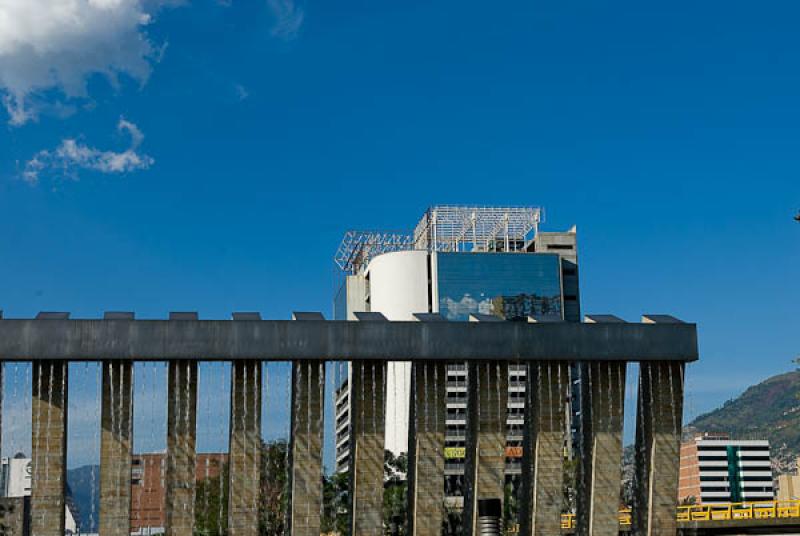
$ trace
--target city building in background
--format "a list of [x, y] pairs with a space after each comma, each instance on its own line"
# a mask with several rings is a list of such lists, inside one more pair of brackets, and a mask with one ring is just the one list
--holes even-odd
[[[132, 458], [130, 525], [131, 534], [135, 536], [147, 536], [159, 534], [163, 534], [166, 520], [165, 499], [165, 483], [166, 459], [164, 453], [136, 454]], [[197, 458], [195, 478], [197, 482], [219, 476], [228, 459], [228, 453], [198, 453]]]
[[680, 459], [679, 501], [700, 504], [739, 502], [770, 501], [774, 499], [773, 477], [771, 467], [769, 440], [733, 440], [727, 434], [717, 433], [696, 434], [691, 440], [681, 443]]
[[[354, 321], [357, 312], [379, 312], [392, 321], [413, 321], [415, 313], [437, 313], [449, 321], [469, 321], [471, 315], [491, 315], [514, 321], [580, 321], [576, 228], [563, 232], [539, 232], [542, 210], [534, 207], [487, 207], [435, 206], [426, 211], [412, 233], [351, 231], [346, 234], [337, 253], [336, 262], [344, 274], [334, 300], [334, 319]], [[451, 364], [447, 370], [446, 463], [447, 489], [455, 489], [454, 481], [463, 476], [466, 424], [467, 369], [466, 364]], [[388, 363], [386, 384], [386, 448], [396, 455], [407, 451], [411, 363]], [[507, 434], [508, 475], [520, 474], [526, 369], [524, 365], [510, 365]], [[349, 468], [349, 420], [350, 403], [349, 378], [344, 373], [336, 393], [336, 471], [343, 472]], [[565, 401], [565, 411], [570, 411], [569, 401]]]
[[[10, 458], [5, 457], [0, 460], [0, 492], [3, 497], [13, 499], [23, 499], [31, 495], [31, 484], [32, 474], [31, 459], [26, 457], [23, 453], [17, 453], [14, 457]], [[66, 498], [65, 513], [65, 534], [78, 534], [80, 527], [78, 522], [80, 515], [69, 493]]]

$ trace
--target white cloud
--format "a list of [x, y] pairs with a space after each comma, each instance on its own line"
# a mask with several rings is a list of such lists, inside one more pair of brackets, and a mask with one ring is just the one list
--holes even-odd
[[295, 0], [267, 0], [268, 5], [276, 19], [275, 24], [272, 29], [272, 35], [287, 40], [295, 38], [304, 20], [304, 11], [296, 4]]
[[450, 320], [455, 320], [473, 313], [488, 314], [492, 314], [492, 300], [489, 298], [485, 298], [478, 301], [469, 294], [464, 294], [461, 299], [457, 301], [449, 297], [441, 299], [440, 310], [444, 311], [446, 318]]
[[55, 90], [65, 99], [87, 97], [86, 79], [93, 74], [103, 74], [112, 85], [119, 86], [122, 74], [127, 75], [142, 84], [147, 81], [154, 61], [158, 61], [162, 49], [151, 42], [144, 30], [153, 20], [154, 13], [161, 7], [181, 3], [175, 0], [0, 0], [0, 92], [11, 124], [20, 125], [34, 119], [48, 100], [45, 94]]
[[30, 184], [37, 184], [43, 173], [49, 172], [63, 177], [77, 179], [77, 172], [82, 169], [95, 171], [108, 174], [120, 174], [147, 169], [155, 163], [154, 159], [147, 155], [142, 154], [137, 150], [145, 137], [136, 125], [120, 117], [116, 130], [122, 133], [126, 133], [131, 139], [130, 145], [125, 151], [117, 152], [108, 150], [104, 151], [86, 145], [72, 138], [63, 139], [55, 150], [43, 150], [34, 155], [26, 164], [21, 177]]

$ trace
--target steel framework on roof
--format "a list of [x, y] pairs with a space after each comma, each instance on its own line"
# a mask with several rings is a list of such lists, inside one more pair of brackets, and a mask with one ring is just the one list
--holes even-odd
[[542, 209], [537, 207], [515, 207], [438, 205], [429, 208], [418, 222], [412, 234], [400, 232], [350, 230], [345, 233], [334, 260], [342, 271], [353, 274], [357, 273], [374, 257], [387, 252], [410, 250], [445, 251], [512, 251], [524, 248], [534, 237], [542, 220]]

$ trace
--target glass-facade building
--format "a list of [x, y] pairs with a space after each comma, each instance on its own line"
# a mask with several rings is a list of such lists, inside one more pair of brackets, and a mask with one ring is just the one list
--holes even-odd
[[465, 321], [474, 313], [495, 315], [507, 320], [526, 320], [531, 317], [563, 319], [560, 258], [557, 254], [485, 253], [437, 253], [433, 262], [436, 272], [435, 283], [438, 312], [449, 321]]

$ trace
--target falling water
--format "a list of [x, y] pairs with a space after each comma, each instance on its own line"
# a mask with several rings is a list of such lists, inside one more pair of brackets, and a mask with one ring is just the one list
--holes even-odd
[[[471, 371], [475, 377], [471, 380], [476, 383], [476, 387], [473, 391], [468, 378], [467, 395], [467, 405], [474, 404], [477, 415], [477, 419], [474, 427], [476, 432], [476, 438], [481, 429], [481, 408], [482, 404], [481, 395], [481, 377], [479, 365], [475, 365]], [[472, 392], [476, 393], [474, 397], [468, 396]], [[468, 411], [472, 411], [468, 409]]]
[[[291, 418], [288, 416], [286, 424], [286, 438], [285, 461], [285, 483], [284, 496], [288, 497], [290, 493], [289, 484], [291, 480], [289, 459], [290, 455], [291, 437]], [[291, 405], [292, 395], [291, 365], [289, 365], [289, 372], [286, 378], [286, 399]], [[284, 530], [288, 532], [288, 522], [284, 524]], [[288, 508], [284, 515], [288, 519], [289, 514]]]
[[[675, 368], [675, 364], [670, 363], [668, 368], [669, 372], [670, 399], [669, 404], [672, 413], [673, 429], [672, 427], [673, 433], [678, 434], [678, 440], [680, 440], [680, 430], [679, 421], [677, 415], [677, 403], [674, 390], [673, 368]], [[681, 364], [677, 364], [677, 367], [680, 368]]]
[[386, 368], [382, 365], [381, 369], [379, 369], [381, 373], [382, 385], [382, 389], [379, 395], [381, 400], [381, 404], [380, 411], [381, 419], [385, 419], [386, 413], [386, 407], [387, 399], [386, 401], [387, 383], [387, 379]]
[[[45, 448], [44, 452], [51, 452], [50, 447], [51, 412], [51, 410], [53, 403], [53, 398], [54, 364], [51, 360], [50, 365], [50, 372], [49, 376], [47, 414], [45, 428]], [[42, 460], [45, 466], [45, 481], [49, 482], [49, 463], [46, 463], [46, 460]]]
[[[167, 375], [167, 363], [163, 363], [159, 368], [159, 365], [154, 363], [153, 366], [153, 386], [158, 385], [158, 377], [159, 373], [158, 369], [161, 368], [162, 377]], [[160, 484], [162, 489], [165, 489], [166, 479], [166, 457], [161, 457], [160, 462]], [[164, 516], [165, 501], [161, 500], [159, 503], [159, 507], [160, 519]], [[155, 397], [151, 396], [151, 415], [155, 417]], [[171, 392], [174, 386], [169, 385], [167, 389]], [[154, 430], [155, 426], [151, 426], [154, 435]]]
[[[94, 406], [95, 418], [95, 423], [99, 423], [94, 428], [93, 445], [95, 449], [95, 460], [100, 458], [99, 426], [101, 419], [100, 414], [100, 409], [102, 397], [102, 384], [101, 380], [102, 370], [102, 366], [96, 363], [96, 402]], [[97, 494], [96, 469], [96, 464], [92, 463], [90, 471], [90, 511], [89, 526], [95, 528], [95, 506]], [[89, 362], [84, 363], [87, 378], [88, 372]]]
[[430, 430], [429, 409], [429, 401], [428, 397], [430, 392], [428, 388], [428, 364], [423, 362], [423, 380], [424, 386], [423, 390], [424, 394], [424, 402], [425, 428], [426, 432]]
[[[116, 386], [114, 380], [114, 369], [115, 365], [112, 363], [108, 365], [109, 383], [109, 390], [110, 388], [109, 398], [110, 424], [111, 428], [110, 432], [113, 442], [116, 443], [117, 436], [116, 415], [115, 396]], [[118, 479], [119, 471], [115, 471], [113, 475], [114, 489], [119, 489], [119, 484]], [[114, 448], [116, 451], [116, 444]]]
[[[541, 362], [537, 362], [537, 366], [536, 385], [537, 389], [536, 402], [535, 408], [531, 408], [531, 410], [535, 410], [537, 415], [538, 415], [538, 419], [542, 419], [543, 415], [541, 415], [542, 405], [542, 366]], [[533, 415], [535, 411], [531, 411], [530, 414]], [[539, 425], [538, 421], [535, 426]], [[533, 423], [530, 425], [534, 425]]]
[[313, 373], [312, 369], [312, 365], [309, 361], [306, 366], [306, 414], [305, 418], [306, 422], [306, 441], [307, 451], [311, 452], [311, 439], [312, 435], [311, 416], [312, 406], [313, 408], [312, 399], [312, 377]]
[[[360, 399], [360, 417], [358, 423], [358, 429], [359, 433], [362, 433], [366, 427], [365, 410], [365, 395], [364, 391], [365, 381], [364, 373], [365, 367], [364, 363], [358, 363], [357, 366], [360, 372], [360, 383], [358, 383], [358, 388]], [[354, 386], [350, 385], [351, 399], [354, 393], [352, 393]], [[355, 449], [355, 444], [350, 447]]]
[[[253, 469], [252, 479], [253, 486], [256, 491], [252, 498], [254, 511], [258, 513], [260, 483], [259, 479], [260, 469], [259, 465], [260, 459], [259, 453], [261, 448], [260, 436], [260, 396], [254, 396], [253, 401], [253, 408], [252, 427], [249, 435], [253, 448]], [[253, 369], [254, 373], [253, 382], [254, 392], [259, 392], [261, 387], [262, 366], [261, 362], [257, 362]]]
[[[505, 430], [507, 408], [502, 398], [501, 391], [501, 367], [499, 362], [495, 364], [496, 380], [496, 400], [498, 417], [498, 427]], [[504, 435], [503, 434], [505, 440], [505, 433]]]
[[[210, 457], [206, 456], [204, 466], [204, 474], [203, 513], [204, 518], [208, 521], [208, 515], [210, 511], [210, 504], [209, 500], [210, 496], [210, 480]], [[210, 396], [204, 396], [204, 415], [207, 420], [211, 419]], [[210, 532], [209, 522], [204, 523], [204, 529], [206, 533]], [[234, 382], [232, 389], [233, 390], [232, 397], [235, 397], [235, 384]]]
[[[17, 451], [16, 446], [16, 421], [15, 417], [16, 411], [12, 411], [9, 416], [10, 420], [9, 429], [14, 431], [13, 440], [9, 443], [10, 447], [9, 452], [10, 456], [14, 456]], [[8, 365], [13, 368], [13, 378], [12, 401], [16, 401], [19, 400], [18, 395], [18, 370], [19, 366], [16, 362]]]
[[549, 431], [554, 431], [555, 427], [553, 408], [554, 407], [554, 403], [552, 387], [553, 387], [552, 374], [553, 364], [548, 362], [547, 369], [547, 375], [548, 397], [547, 401], [549, 413]]
[[377, 422], [376, 397], [377, 393], [376, 378], [376, 366], [374, 362], [372, 364], [372, 400], [372, 431], [375, 435], [377, 432]]
[[[218, 476], [219, 506], [217, 521], [218, 527], [218, 534], [221, 535], [224, 533], [224, 529], [226, 522], [224, 518], [224, 506], [227, 500], [226, 494], [224, 492], [225, 480], [224, 476], [222, 459], [218, 458], [217, 466], [218, 468]], [[224, 392], [225, 388], [224, 381], [224, 376], [221, 369], [218, 378], [220, 383], [219, 392]], [[225, 432], [225, 426], [221, 419], [217, 419], [220, 430], [219, 429], [220, 436], [223, 436]], [[235, 423], [229, 423], [229, 427], [233, 426]], [[235, 372], [231, 369], [230, 371], [231, 375]], [[229, 458], [229, 471], [230, 469], [230, 456]]]
[[439, 394], [440, 386], [439, 382], [438, 373], [440, 366], [439, 364], [434, 364], [434, 381], [435, 385], [434, 392], [434, 411], [436, 431], [438, 433], [440, 429], [439, 420]]
[[[184, 397], [183, 420], [181, 428], [184, 445], [182, 456], [186, 458], [184, 468], [188, 467], [189, 449], [189, 415], [191, 402], [190, 399], [190, 363], [186, 361], [184, 380]], [[184, 474], [185, 479], [184, 484], [188, 490], [191, 485], [189, 478], [189, 474]], [[186, 501], [186, 494], [183, 494], [184, 501], [183, 506], [184, 511], [188, 510], [190, 506]]]

